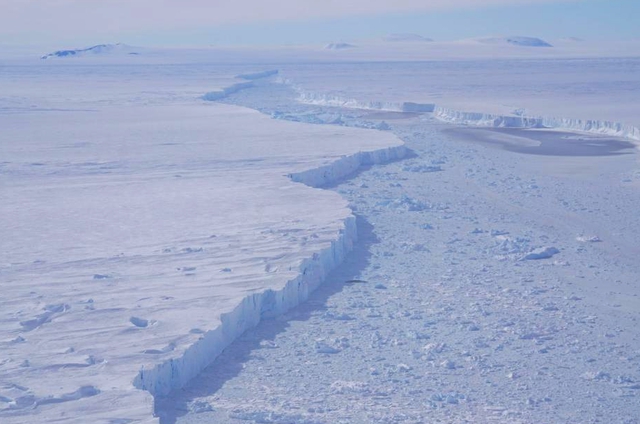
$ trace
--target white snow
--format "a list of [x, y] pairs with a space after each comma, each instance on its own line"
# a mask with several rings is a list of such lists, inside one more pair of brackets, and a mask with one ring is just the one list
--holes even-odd
[[[293, 103], [296, 94], [287, 87], [266, 86], [231, 97], [229, 101], [259, 104], [267, 114], [277, 110], [282, 117], [340, 114], [339, 126], [374, 124], [384, 119], [416, 155], [406, 160], [366, 171], [332, 189], [349, 199], [360, 220], [361, 243], [308, 302], [277, 320], [265, 322], [239, 338], [211, 367], [184, 388], [159, 401], [159, 412], [166, 422], [188, 423], [215, 422], [274, 422], [278, 423], [359, 422], [633, 422], [638, 413], [637, 394], [640, 339], [636, 335], [634, 323], [638, 308], [638, 220], [633, 217], [640, 204], [637, 153], [631, 148], [610, 154], [604, 147], [633, 145], [611, 137], [535, 130], [455, 128], [427, 114], [390, 112]], [[396, 86], [402, 95], [409, 82], [374, 77], [382, 69], [390, 76], [422, 73], [425, 67], [389, 64], [359, 64], [357, 77], [345, 78], [356, 66], [324, 65], [338, 81], [344, 98], [356, 90], [385, 104], [386, 88]], [[284, 77], [307, 74], [304, 82], [314, 87], [338, 85], [313, 67], [289, 66], [281, 68]], [[594, 156], [560, 156], [552, 149], [568, 141], [601, 148]], [[469, 71], [479, 64], [473, 62], [439, 64], [441, 74]], [[495, 133], [508, 146], [499, 148], [481, 143], [478, 133]], [[214, 410], [197, 414], [185, 413], [194, 402], [206, 402]], [[531, 67], [530, 63], [508, 63], [514, 73]], [[476, 85], [472, 96], [496, 87]], [[602, 64], [589, 62], [580, 65], [592, 71]], [[616, 97], [602, 102], [616, 111]], [[586, 243], [595, 233], [602, 243]], [[547, 154], [533, 153], [548, 145]], [[544, 64], [562, 70], [564, 64]], [[361, 77], [367, 82], [349, 84]]]
[[539, 38], [534, 37], [516, 36], [501, 36], [499, 37], [491, 37], [479, 38], [475, 39], [476, 42], [486, 44], [505, 44], [518, 46], [525, 47], [553, 47], [552, 45], [545, 41]]
[[335, 43], [330, 43], [325, 46], [326, 51], [327, 50], [338, 50], [351, 49], [356, 47], [357, 46], [347, 43], [341, 42], [337, 42]]
[[[131, 69], [116, 68], [60, 82], [61, 74], [41, 75], [33, 86], [18, 68], [7, 82], [7, 96], [14, 90], [37, 95], [4, 99], [13, 105], [0, 113], [3, 187], [0, 205], [3, 294], [0, 303], [3, 361], [0, 412], [4, 424], [28, 420], [76, 422], [154, 421], [152, 396], [180, 387], [210, 363], [233, 340], [264, 317], [275, 316], [302, 302], [351, 248], [356, 236], [353, 217], [344, 200], [334, 193], [317, 190], [294, 181], [315, 185], [330, 183], [357, 170], [359, 166], [403, 157], [403, 144], [391, 134], [354, 129], [304, 125], [273, 120], [252, 110], [186, 99], [197, 79], [202, 94], [208, 87], [192, 74], [181, 79], [179, 69], [172, 72], [173, 84], [188, 90], [165, 98], [156, 92], [139, 98], [140, 80], [110, 93], [108, 81], [120, 81]], [[138, 69], [133, 79], [157, 78], [154, 71]], [[91, 83], [93, 90], [83, 93], [84, 83]], [[50, 88], [38, 92], [39, 84]]]
[[[640, 90], [640, 79], [635, 71], [639, 59], [623, 59], [499, 60], [437, 61], [411, 64], [389, 63], [339, 64], [333, 67], [330, 79], [311, 66], [300, 65], [282, 73], [284, 80], [298, 91], [300, 103], [348, 108], [405, 112], [433, 112], [436, 118], [456, 124], [493, 127], [548, 128], [590, 132], [640, 140], [640, 118], [636, 112]], [[375, 91], [368, 88], [371, 84], [377, 86]]]
[[[526, 420], [537, 415], [561, 421], [571, 410], [574, 393], [584, 414], [598, 401], [616, 411], [634, 411], [638, 338], [630, 337], [637, 296], [636, 195], [640, 182], [634, 155], [551, 159], [483, 146], [470, 134], [445, 132], [455, 125], [575, 130], [640, 140], [640, 79], [635, 44], [555, 43], [552, 48], [530, 48], [531, 39], [499, 42], [361, 43], [338, 54], [307, 47], [257, 51], [222, 49], [183, 50], [149, 49], [144, 55], [76, 54], [76, 60], [7, 60], [0, 69], [0, 252], [0, 351], [0, 422], [153, 422], [154, 399], [185, 386], [248, 329], [301, 303], [346, 258], [336, 280], [346, 281], [343, 295], [329, 296], [279, 337], [259, 338], [260, 355], [220, 360], [247, 370], [218, 393], [197, 397], [187, 390], [184, 411], [204, 417], [277, 422], [337, 422], [353, 416], [366, 422], [436, 419]], [[332, 191], [325, 191], [363, 167], [404, 158], [408, 151], [394, 133], [412, 144], [416, 158], [369, 171]], [[371, 221], [379, 240], [369, 234], [358, 255], [347, 258], [363, 225], [355, 220], [351, 208]], [[511, 146], [537, 148], [541, 144], [526, 132], [500, 135]], [[215, 101], [248, 102], [268, 115]], [[270, 94], [295, 88], [298, 96], [271, 99]], [[305, 113], [316, 125], [288, 122]], [[254, 402], [247, 406], [242, 387], [251, 391]], [[295, 387], [298, 375], [310, 390]], [[586, 139], [597, 147], [608, 139]], [[588, 386], [574, 386], [577, 374]], [[272, 85], [276, 72], [284, 86]], [[566, 354], [577, 360], [564, 367]]]

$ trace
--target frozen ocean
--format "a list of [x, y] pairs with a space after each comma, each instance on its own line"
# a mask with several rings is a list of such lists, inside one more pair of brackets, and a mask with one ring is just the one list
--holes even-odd
[[640, 61], [637, 46], [589, 46], [557, 43], [557, 50], [535, 50], [536, 39], [490, 39], [418, 50], [414, 40], [354, 47], [336, 44], [324, 49], [150, 49], [118, 44], [25, 57], [6, 54], [0, 64], [0, 423], [8, 423], [398, 423], [640, 423], [639, 245], [640, 173]]

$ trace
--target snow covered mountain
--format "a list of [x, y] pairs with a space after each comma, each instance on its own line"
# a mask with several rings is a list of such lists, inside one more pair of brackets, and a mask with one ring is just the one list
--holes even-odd
[[102, 44], [80, 49], [60, 50], [42, 56], [40, 59], [77, 57], [88, 55], [111, 55], [115, 54], [138, 55], [140, 54], [139, 50], [131, 46], [120, 43], [114, 44]]
[[354, 45], [342, 42], [337, 42], [339, 43], [331, 43], [325, 46], [326, 51], [327, 50], [341, 50], [355, 48], [356, 46]]
[[553, 47], [551, 44], [539, 38], [532, 37], [516, 36], [510, 36], [506, 37], [491, 37], [479, 38], [474, 41], [484, 44], [506, 44], [525, 47]]

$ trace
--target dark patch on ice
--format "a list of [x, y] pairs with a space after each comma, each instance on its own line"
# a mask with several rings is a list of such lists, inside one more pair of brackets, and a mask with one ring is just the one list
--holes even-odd
[[[631, 142], [618, 138], [599, 135], [583, 134], [546, 130], [537, 130], [514, 128], [468, 128], [451, 128], [442, 131], [454, 138], [463, 141], [476, 142], [504, 149], [515, 153], [550, 156], [572, 156], [576, 157], [583, 156], [614, 156], [634, 153], [635, 145]], [[524, 145], [517, 140], [525, 138], [537, 145]], [[513, 143], [505, 140], [505, 135], [514, 137]]]

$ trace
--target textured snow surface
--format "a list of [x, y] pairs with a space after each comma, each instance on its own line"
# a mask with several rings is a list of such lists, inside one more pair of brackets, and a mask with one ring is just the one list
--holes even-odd
[[[0, 252], [0, 352], [0, 422], [155, 422], [153, 407], [170, 423], [181, 417], [188, 422], [487, 422], [637, 422], [638, 344], [634, 323], [637, 313], [637, 221], [639, 173], [633, 150], [612, 135], [638, 140], [639, 59], [551, 59], [568, 51], [555, 41], [553, 50], [513, 45], [396, 42], [335, 52], [308, 48], [254, 52], [223, 50], [150, 50], [141, 56], [82, 55], [72, 60], [11, 62], [0, 68]], [[332, 284], [309, 304], [246, 335], [198, 380], [192, 379], [239, 336], [265, 318], [275, 318], [306, 299], [353, 247], [358, 232], [364, 237], [353, 256], [328, 279]], [[555, 137], [588, 145], [593, 157], [559, 156], [548, 143]], [[544, 140], [534, 131], [498, 133], [502, 127], [555, 128], [595, 132], [595, 136], [547, 133]], [[408, 156], [398, 136], [418, 155], [384, 168], [374, 167], [346, 185], [334, 185], [360, 169]], [[454, 125], [491, 127], [496, 143], [481, 139], [477, 132], [452, 132]], [[495, 52], [529, 59], [484, 60]], [[409, 62], [430, 57], [469, 59]]]
[[[276, 107], [282, 116], [324, 116], [332, 110], [341, 114], [340, 125], [349, 126], [384, 120], [416, 155], [403, 161], [373, 168], [334, 188], [347, 199], [357, 215], [360, 240], [354, 251], [309, 301], [278, 319], [266, 321], [244, 335], [191, 384], [157, 403], [162, 423], [430, 423], [637, 423], [640, 415], [640, 338], [636, 330], [640, 296], [637, 236], [640, 226], [634, 212], [640, 207], [640, 177], [636, 151], [629, 147], [613, 154], [603, 147], [618, 141], [598, 135], [579, 135], [552, 131], [456, 128], [425, 115], [295, 105], [284, 107], [285, 89], [264, 86], [229, 97], [227, 101], [250, 105], [256, 95], [266, 114]], [[571, 156], [552, 148], [554, 139], [559, 145], [567, 140], [601, 148], [590, 156]], [[479, 133], [491, 132], [508, 146], [525, 146], [530, 153], [549, 144], [546, 154], [524, 154], [480, 141]], [[270, 95], [284, 98], [269, 101]]]
[[[301, 102], [318, 105], [391, 111], [413, 111], [411, 105], [422, 105], [423, 111], [434, 111], [438, 118], [455, 124], [498, 127], [542, 127], [591, 132], [626, 137], [640, 141], [640, 118], [637, 112], [640, 95], [640, 59], [627, 59], [440, 61], [417, 63], [384, 63], [323, 65], [290, 67], [282, 72], [283, 80], [297, 89]], [[329, 66], [331, 78], [324, 72]]]
[[[21, 68], [10, 75], [6, 93], [34, 90], [37, 96], [5, 99], [13, 105], [1, 113], [2, 138], [1, 264], [2, 288], [0, 329], [3, 357], [0, 363], [0, 419], [3, 423], [44, 422], [154, 422], [152, 394], [162, 394], [186, 384], [237, 336], [263, 318], [279, 314], [303, 301], [350, 249], [356, 237], [353, 215], [340, 195], [304, 186], [328, 184], [357, 170], [358, 166], [396, 159], [405, 155], [402, 143], [391, 134], [357, 129], [314, 126], [275, 120], [251, 110], [185, 98], [185, 92], [163, 98], [156, 92], [145, 98], [140, 82], [117, 84], [129, 75], [134, 80], [157, 79], [156, 70], [79, 68], [40, 75], [33, 86]], [[201, 77], [180, 79], [180, 69], [171, 71], [174, 84], [188, 87]], [[83, 94], [83, 84], [91, 84], [95, 89]], [[109, 91], [110, 80], [115, 81], [119, 91]], [[76, 79], [58, 80], [75, 71]], [[39, 93], [38, 83], [51, 88]]]

